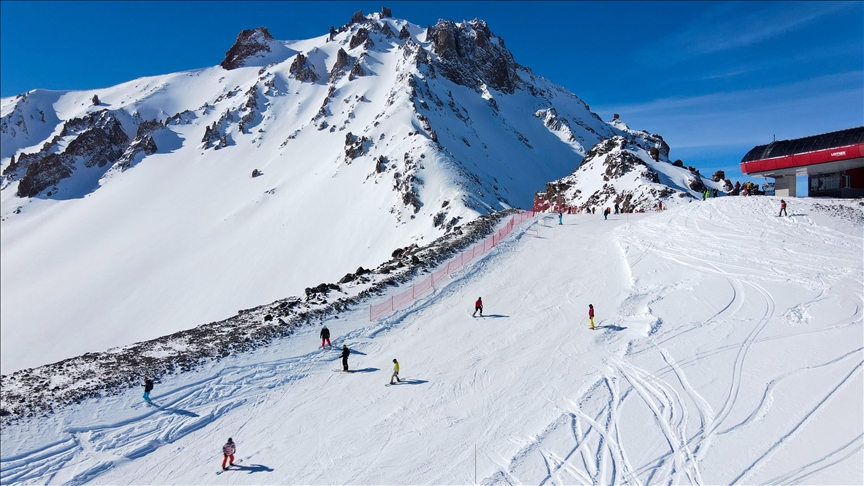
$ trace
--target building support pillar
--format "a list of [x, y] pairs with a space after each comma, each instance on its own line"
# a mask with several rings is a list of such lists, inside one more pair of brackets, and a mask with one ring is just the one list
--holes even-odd
[[782, 197], [796, 197], [796, 175], [791, 175], [789, 176], [780, 176], [775, 178], [775, 196]]

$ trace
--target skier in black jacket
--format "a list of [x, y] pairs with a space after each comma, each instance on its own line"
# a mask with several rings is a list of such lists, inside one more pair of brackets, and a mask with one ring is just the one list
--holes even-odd
[[350, 350], [346, 347], [348, 346], [343, 344], [342, 353], [341, 357], [342, 355], [343, 372], [345, 372], [349, 371], [348, 366], [348, 357], [350, 354]]
[[149, 377], [145, 376], [144, 379], [144, 390], [143, 399], [147, 402], [151, 402], [151, 400], [149, 396], [150, 390], [151, 392], [154, 386], [154, 385], [152, 381]]
[[327, 346], [331, 346], [330, 339], [330, 333], [329, 329], [325, 326], [324, 326], [320, 333], [320, 336], [322, 340], [321, 347], [325, 347], [325, 342]]

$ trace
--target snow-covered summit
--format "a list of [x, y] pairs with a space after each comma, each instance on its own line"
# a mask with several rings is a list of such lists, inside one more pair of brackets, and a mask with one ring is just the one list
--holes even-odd
[[[376, 14], [355, 13], [348, 23], [312, 39], [276, 41], [264, 27], [241, 32], [220, 66], [138, 79], [107, 88], [59, 92], [36, 90], [3, 101], [0, 112], [3, 328], [2, 365], [4, 372], [159, 336], [232, 315], [238, 310], [302, 293], [304, 288], [336, 280], [352, 269], [376, 266], [398, 248], [427, 243], [482, 215], [513, 207], [530, 207], [535, 192], [578, 166], [590, 147], [617, 135], [640, 145], [651, 142], [642, 134], [603, 121], [577, 96], [522, 67], [483, 20], [454, 23], [442, 20], [427, 29], [396, 18], [386, 8]], [[22, 350], [37, 344], [45, 350], [39, 358]], [[46, 332], [57, 336], [57, 342], [44, 342]]]

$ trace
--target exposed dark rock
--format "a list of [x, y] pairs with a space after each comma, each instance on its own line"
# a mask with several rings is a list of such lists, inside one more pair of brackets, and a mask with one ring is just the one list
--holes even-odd
[[349, 132], [347, 132], [345, 140], [345, 151], [346, 161], [352, 160], [365, 153], [366, 148], [365, 146], [368, 140], [365, 136], [358, 137]]
[[99, 105], [100, 103], [100, 101], [97, 94], [96, 96], [95, 93], [91, 101], [93, 105]]
[[724, 179], [725, 179], [725, 172], [722, 170], [717, 170], [712, 176], [712, 181], [715, 182], [719, 182]]
[[352, 80], [357, 77], [362, 77], [366, 74], [361, 64], [358, 59], [358, 61], [354, 63], [349, 75], [349, 80]]
[[339, 79], [344, 73], [344, 68], [347, 67], [350, 61], [350, 56], [341, 48], [337, 51], [336, 60], [330, 72], [329, 81], [332, 83]]
[[337, 33], [337, 32], [333, 26], [330, 26], [329, 31], [328, 37], [328, 41], [332, 41]]
[[348, 25], [350, 26], [351, 25], [364, 22], [367, 20], [362, 11], [363, 10], [358, 10], [358, 11], [354, 13]]
[[293, 75], [298, 81], [305, 82], [316, 82], [318, 78], [311, 66], [307, 66], [307, 57], [300, 53], [298, 53], [289, 68], [289, 73]]
[[655, 147], [651, 147], [649, 150], [649, 154], [652, 159], [656, 161], [659, 161], [659, 157], [660, 153], [659, 149]]
[[[74, 118], [65, 122], [59, 135], [49, 142], [45, 143], [37, 154], [21, 154], [17, 162], [8, 166], [3, 175], [13, 179], [23, 168], [25, 172], [19, 183], [17, 194], [20, 197], [33, 197], [49, 187], [57, 185], [61, 180], [70, 177], [76, 166], [76, 160], [83, 161], [84, 168], [101, 167], [117, 162], [129, 144], [129, 139], [117, 117], [106, 109], [88, 114], [82, 118]], [[54, 151], [59, 140], [67, 137], [71, 139], [60, 153]]]
[[392, 17], [392, 13], [390, 8], [386, 7], [382, 7], [381, 14], [381, 18], [388, 18]]
[[251, 30], [245, 30], [241, 31], [232, 47], [227, 51], [224, 59], [220, 64], [224, 69], [229, 70], [235, 69], [243, 66], [246, 60], [251, 57], [263, 52], [272, 52], [267, 42], [275, 40], [266, 28], [262, 26]]
[[475, 19], [458, 25], [451, 21], [440, 20], [437, 24], [427, 29], [427, 40], [432, 42], [433, 50], [439, 57], [437, 69], [448, 79], [455, 83], [478, 90], [482, 84], [509, 94], [513, 93], [520, 80], [516, 72], [516, 64], [511, 53], [505, 48], [502, 40], [494, 36], [484, 20]]
[[674, 166], [679, 167], [683, 167], [684, 165], [683, 161], [679, 159], [677, 159], [671, 164]]
[[398, 37], [403, 40], [406, 39], [410, 38], [410, 33], [407, 29], [406, 26], [402, 25], [404, 26], [400, 29]]
[[352, 49], [365, 43], [369, 40], [369, 33], [367, 29], [361, 26], [357, 31], [351, 38], [349, 42], [349, 49]]
[[393, 31], [388, 23], [384, 23], [383, 27], [381, 27], [381, 32], [387, 39], [392, 38], [396, 36], [396, 35]]

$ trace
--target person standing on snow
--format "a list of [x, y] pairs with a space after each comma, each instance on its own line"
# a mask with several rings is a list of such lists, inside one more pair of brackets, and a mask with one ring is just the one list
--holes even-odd
[[[232, 438], [228, 438], [227, 443], [223, 446], [222, 451], [224, 456], [222, 464], [222, 469], [226, 471], [229, 467], [234, 465], [234, 455], [236, 451], [236, 446]], [[226, 467], [226, 462], [228, 464]]]
[[327, 346], [331, 346], [330, 337], [330, 332], [326, 325], [321, 329], [320, 336], [322, 340], [321, 348], [325, 347], [325, 341]]
[[603, 212], [604, 220], [606, 220], [610, 212], [610, 208], [606, 207]]
[[399, 364], [397, 360], [398, 359], [393, 359], [394, 366], [394, 370], [392, 375], [390, 385], [394, 384], [393, 380], [395, 377], [395, 379], [397, 383], [401, 381], [398, 376], [399, 372]]
[[350, 354], [350, 350], [346, 347], [348, 346], [343, 344], [342, 352], [341, 356], [342, 358], [343, 372], [347, 372], [349, 371], [348, 366], [348, 357]]
[[788, 215], [786, 208], [786, 204], [785, 200], [781, 199], [781, 207], [780, 212], [778, 215], [778, 217], [784, 215], [784, 213], [787, 217]]
[[144, 379], [144, 391], [143, 398], [147, 403], [152, 402], [149, 395], [152, 390], [154, 386], [153, 382], [149, 377], [145, 376]]
[[563, 212], [559, 211], [558, 213], [559, 219], [559, 225], [563, 225]]
[[475, 303], [475, 309], [473, 314], [472, 312], [472, 317], [476, 317], [475, 316], [479, 309], [480, 315], [482, 317], [484, 316], [482, 315], [483, 309], [483, 305], [482, 298], [478, 297], [477, 301]]
[[617, 201], [614, 205], [614, 214], [619, 214], [619, 205]]
[[594, 311], [593, 304], [589, 304], [588, 316], [589, 316], [590, 329], [593, 330], [595, 329], [594, 322]]

